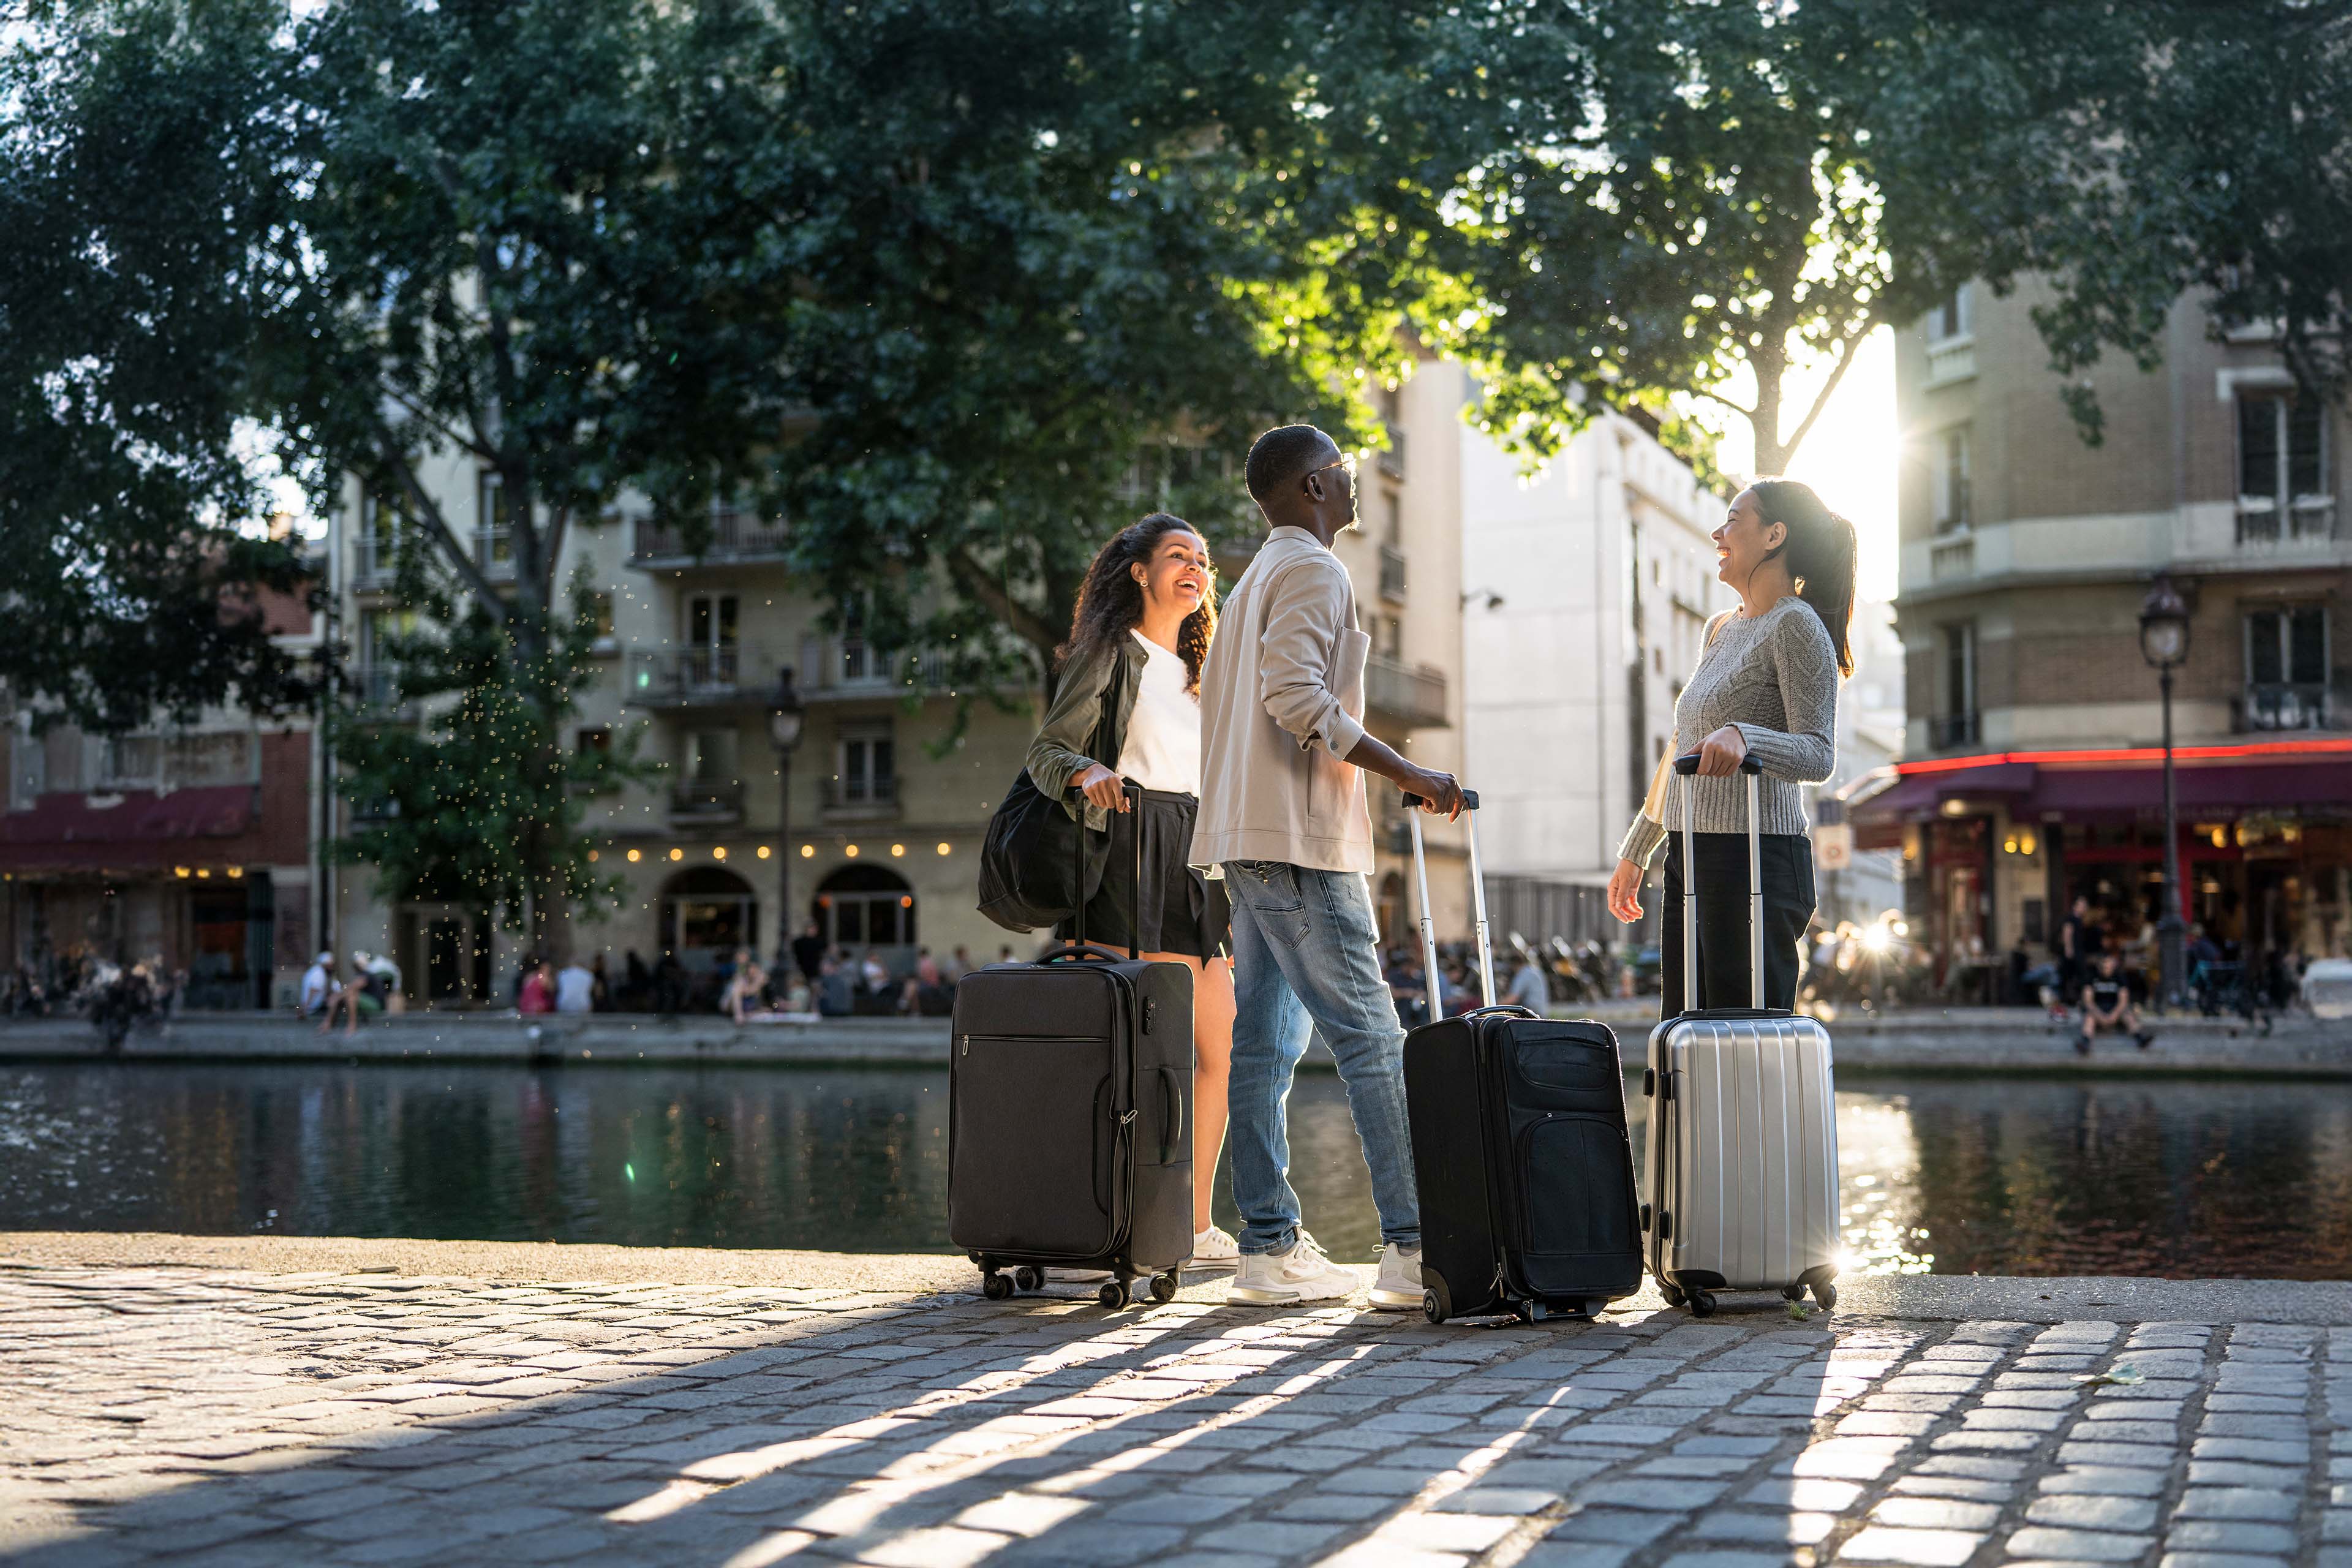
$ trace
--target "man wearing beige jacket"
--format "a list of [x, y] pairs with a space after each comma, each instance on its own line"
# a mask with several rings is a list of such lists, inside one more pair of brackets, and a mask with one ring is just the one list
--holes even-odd
[[1353, 465], [1320, 430], [1305, 425], [1280, 427], [1259, 437], [1247, 459], [1247, 486], [1271, 527], [1265, 544], [1226, 599], [1201, 679], [1202, 792], [1190, 860], [1211, 876], [1223, 876], [1230, 896], [1236, 1003], [1229, 1093], [1234, 1194], [1244, 1225], [1233, 1301], [1275, 1305], [1346, 1298], [1356, 1277], [1328, 1261], [1301, 1227], [1298, 1200], [1287, 1180], [1286, 1096], [1312, 1031], [1318, 1030], [1333, 1052], [1349, 1095], [1384, 1241], [1372, 1304], [1398, 1310], [1420, 1306], [1420, 1226], [1402, 1075], [1402, 1033], [1378, 960], [1376, 927], [1367, 879], [1374, 861], [1364, 773], [1378, 774], [1451, 818], [1462, 809], [1462, 791], [1452, 775], [1418, 767], [1363, 730], [1363, 677], [1370, 639], [1359, 629], [1351, 580], [1330, 550], [1331, 540], [1356, 522]]

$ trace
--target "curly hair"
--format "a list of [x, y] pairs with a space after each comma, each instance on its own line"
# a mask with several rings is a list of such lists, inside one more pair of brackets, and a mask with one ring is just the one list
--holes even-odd
[[[1172, 514], [1154, 511], [1122, 531], [1100, 549], [1087, 569], [1075, 605], [1070, 637], [1055, 651], [1058, 668], [1113, 646], [1139, 624], [1144, 609], [1143, 589], [1129, 569], [1138, 564], [1148, 566], [1161, 539], [1172, 532], [1200, 533], [1190, 523]], [[1180, 626], [1176, 650], [1187, 668], [1187, 691], [1198, 695], [1200, 677], [1216, 622], [1214, 581], [1213, 574], [1199, 605]]]

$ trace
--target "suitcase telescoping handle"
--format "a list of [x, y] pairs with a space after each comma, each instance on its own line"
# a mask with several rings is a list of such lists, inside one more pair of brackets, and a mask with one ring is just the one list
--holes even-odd
[[[1409, 820], [1421, 909], [1420, 923], [1424, 949], [1425, 983], [1430, 1002], [1430, 1022], [1442, 1018], [1444, 989], [1435, 941], [1421, 816], [1423, 797], [1408, 792], [1401, 797]], [[1493, 1007], [1492, 961], [1475, 822], [1479, 803], [1476, 791], [1463, 790], [1472, 882], [1475, 925], [1483, 1010]]]
[[[1750, 891], [1748, 933], [1751, 1007], [1761, 1012], [1764, 1007], [1762, 952], [1762, 895], [1760, 880], [1760, 762], [1751, 754], [1744, 758], [1739, 767], [1747, 781], [1748, 880]], [[1683, 908], [1685, 1012], [1700, 1010], [1697, 984], [1696, 910], [1697, 895], [1693, 801], [1696, 788], [1686, 782], [1683, 791], [1682, 858], [1685, 887]], [[1696, 777], [1701, 757], [1696, 752], [1676, 757], [1675, 773], [1686, 780]]]
[[[1116, 951], [1087, 941], [1086, 925], [1085, 872], [1087, 857], [1087, 837], [1082, 816], [1079, 828], [1075, 906], [1074, 941], [1045, 954], [1039, 962], [1100, 957], [1117, 960]], [[1139, 785], [1122, 780], [1122, 793], [1132, 800], [1139, 815], [1133, 834], [1133, 875], [1131, 879], [1129, 961], [1139, 960], [1139, 941], [1142, 847], [1139, 816], [1142, 791]], [[1106, 853], [1116, 830], [1114, 823], [1107, 825]]]

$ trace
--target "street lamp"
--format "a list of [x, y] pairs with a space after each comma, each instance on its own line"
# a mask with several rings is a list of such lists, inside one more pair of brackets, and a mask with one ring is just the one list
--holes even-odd
[[779, 867], [776, 973], [781, 977], [790, 976], [792, 932], [790, 816], [790, 773], [792, 756], [802, 737], [806, 704], [793, 684], [793, 668], [788, 666], [781, 668], [778, 684], [770, 699], [770, 734], [779, 760], [780, 800], [777, 858]]
[[2140, 646], [2145, 660], [2159, 672], [2163, 736], [2164, 875], [2158, 933], [2167, 1008], [2184, 1003], [2184, 932], [2180, 910], [2181, 890], [2175, 779], [2172, 710], [2173, 673], [2188, 657], [2190, 629], [2188, 607], [2167, 576], [2159, 574], [2139, 609]]

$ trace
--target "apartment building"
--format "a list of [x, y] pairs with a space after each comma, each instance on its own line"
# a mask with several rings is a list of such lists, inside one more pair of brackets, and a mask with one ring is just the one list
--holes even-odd
[[[574, 931], [583, 952], [604, 952], [616, 977], [632, 952], [649, 964], [667, 951], [700, 971], [740, 945], [766, 952], [810, 922], [829, 941], [908, 970], [921, 947], [991, 962], [1003, 945], [1025, 955], [1038, 944], [993, 926], [974, 910], [979, 847], [992, 812], [1020, 771], [1039, 715], [1035, 695], [1013, 714], [976, 700], [957, 731], [957, 701], [931, 662], [872, 647], [852, 625], [832, 631], [783, 561], [789, 521], [721, 510], [702, 550], [646, 521], [623, 518], [568, 537], [557, 580], [584, 570], [608, 616], [599, 675], [581, 692], [574, 745], [608, 748], [634, 733], [644, 755], [666, 764], [660, 781], [596, 803], [586, 822], [599, 870], [619, 876], [626, 894]], [[1383, 396], [1391, 447], [1363, 464], [1361, 533], [1339, 541], [1374, 649], [1367, 674], [1368, 727], [1410, 755], [1441, 768], [1459, 766], [1460, 501], [1452, 434], [1460, 403], [1459, 378], [1443, 366]], [[397, 958], [414, 1005], [462, 1005], [503, 998], [518, 955], [484, 908], [451, 903], [384, 904], [360, 870], [339, 876], [331, 902], [344, 945], [381, 943]], [[383, 700], [383, 722], [414, 721], [392, 700], [397, 679], [379, 653], [404, 614], [390, 600], [396, 520], [353, 490], [329, 529], [336, 595], [365, 689]], [[478, 560], [511, 571], [497, 479], [467, 461], [438, 461], [424, 477], [453, 520], [472, 519]], [[1384, 931], [1403, 935], [1415, 919], [1399, 810], [1384, 799], [1374, 809], [1382, 842], [1374, 885]], [[1437, 921], [1448, 934], [1467, 934], [1468, 891], [1459, 828], [1433, 830]], [[786, 668], [806, 708], [802, 735], [787, 758], [770, 737], [771, 700]], [[1247, 543], [1219, 557], [1228, 584], [1252, 552]]]
[[[1465, 669], [1469, 777], [1484, 793], [1481, 847], [1495, 924], [1530, 940], [1617, 941], [1627, 933], [1605, 911], [1605, 889], [1623, 836], [1673, 736], [1673, 707], [1701, 651], [1707, 620], [1737, 601], [1718, 581], [1711, 537], [1727, 498], [1714, 493], [1634, 416], [1609, 412], [1577, 435], [1537, 477], [1522, 477], [1518, 458], [1465, 427], [1462, 475]], [[1654, 939], [1654, 909], [1638, 936]]]
[[1966, 990], [2017, 941], [2043, 952], [2072, 899], [2084, 896], [2105, 928], [2131, 936], [2158, 916], [2164, 853], [2158, 677], [2139, 650], [2137, 613], [2156, 577], [2166, 576], [2192, 607], [2191, 644], [2175, 679], [2183, 915], [2258, 962], [2269, 951], [2342, 953], [2352, 901], [2352, 735], [2344, 623], [2352, 555], [2340, 454], [2346, 415], [2298, 395], [2264, 327], [2214, 331], [2202, 305], [2185, 300], [2170, 314], [2163, 365], [2150, 374], [2111, 360], [2091, 374], [2105, 415], [2104, 444], [2084, 446], [2067, 416], [2030, 314], [2043, 294], [2030, 283], [2005, 300], [1968, 286], [1899, 340], [1896, 388], [1905, 443], [1898, 619], [1906, 656], [1909, 733], [1896, 784], [1856, 808], [1864, 842], [1902, 847], [1909, 906]]
[[[235, 1009], [289, 1005], [316, 939], [315, 804], [319, 763], [313, 725], [304, 717], [266, 725], [239, 711], [210, 711], [194, 724], [101, 738], [62, 724], [36, 734], [33, 711], [18, 709], [0, 722], [0, 763], [7, 790], [0, 809], [0, 954], [44, 981], [88, 958], [125, 965], [159, 961], [164, 973], [184, 975], [184, 1007]], [[315, 644], [320, 619], [292, 601], [272, 595], [262, 606], [272, 631], [297, 647]]]

